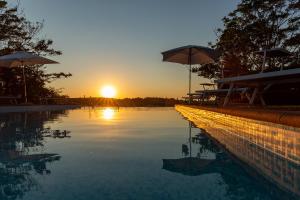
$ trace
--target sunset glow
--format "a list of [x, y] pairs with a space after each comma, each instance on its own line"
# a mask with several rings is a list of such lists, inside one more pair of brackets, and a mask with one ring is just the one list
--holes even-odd
[[106, 120], [110, 120], [113, 119], [113, 118], [115, 114], [115, 110], [111, 108], [105, 108], [102, 112], [102, 118]]
[[107, 85], [107, 86], [102, 87], [100, 93], [101, 97], [108, 98], [112, 98], [116, 97], [116, 91], [115, 87]]

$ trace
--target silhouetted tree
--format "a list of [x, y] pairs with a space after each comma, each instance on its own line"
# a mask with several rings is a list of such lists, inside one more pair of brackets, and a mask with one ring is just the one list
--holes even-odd
[[[8, 6], [7, 1], [0, 1], [0, 55], [5, 55], [17, 51], [29, 51], [44, 56], [53, 56], [60, 55], [63, 53], [52, 48], [53, 41], [49, 39], [40, 39], [38, 36], [43, 27], [43, 22], [31, 22], [26, 19], [24, 14], [19, 12], [18, 6]], [[36, 97], [59, 96], [60, 91], [47, 86], [47, 84], [59, 78], [72, 76], [70, 73], [45, 73], [45, 67], [41, 65], [36, 65], [35, 67], [26, 67], [26, 78], [28, 85], [28, 98], [32, 100]], [[23, 94], [22, 72], [20, 68], [0, 68], [0, 79], [3, 83], [3, 86], [0, 92], [3, 94], [15, 94], [13, 95]]]
[[[236, 9], [223, 18], [224, 28], [217, 30], [217, 40], [215, 44], [209, 44], [218, 50], [222, 53], [222, 58], [219, 64], [224, 70], [224, 76], [233, 76], [246, 73], [251, 71], [260, 70], [262, 63], [262, 56], [258, 56], [255, 52], [261, 49], [268, 49], [278, 47], [284, 47], [295, 54], [296, 59], [299, 58], [300, 50], [300, 0], [267, 0], [263, 1], [259, 0], [243, 0], [238, 4]], [[221, 70], [221, 68], [213, 67], [213, 70], [208, 70], [209, 66], [202, 66], [199, 69], [201, 75], [210, 78], [216, 78], [221, 76], [221, 73], [216, 73], [216, 69]], [[290, 62], [290, 59], [282, 60], [272, 59], [268, 59], [267, 66], [270, 68], [278, 67], [279, 62], [286, 64]]]

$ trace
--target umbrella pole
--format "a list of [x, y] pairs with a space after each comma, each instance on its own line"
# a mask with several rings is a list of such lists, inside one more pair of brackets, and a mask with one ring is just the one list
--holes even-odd
[[263, 62], [261, 70], [261, 72], [263, 72], [265, 68], [266, 58], [266, 47], [264, 50]]
[[189, 49], [189, 104], [191, 104], [191, 49]]
[[189, 150], [190, 155], [190, 159], [192, 156], [192, 151], [191, 138], [191, 129], [192, 125], [190, 121], [189, 122], [189, 148], [190, 152]]
[[27, 102], [27, 88], [26, 84], [25, 69], [25, 65], [23, 65], [22, 68], [23, 76], [24, 90], [24, 98], [26, 104]]
[[189, 67], [189, 104], [191, 104], [191, 64]]

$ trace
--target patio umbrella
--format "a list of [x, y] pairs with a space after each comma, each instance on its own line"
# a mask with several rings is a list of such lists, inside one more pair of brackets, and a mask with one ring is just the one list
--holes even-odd
[[261, 71], [263, 72], [265, 68], [266, 60], [267, 58], [282, 57], [287, 57], [292, 55], [292, 53], [287, 50], [283, 48], [273, 48], [269, 49], [265, 49], [255, 52], [258, 54], [263, 56], [263, 60], [262, 69]]
[[7, 55], [1, 56], [0, 59], [0, 67], [6, 67], [10, 68], [17, 67], [22, 67], [23, 71], [24, 91], [25, 104], [26, 102], [27, 104], [27, 90], [26, 83], [25, 70], [25, 66], [27, 66], [39, 64], [58, 64], [58, 62], [48, 59], [32, 53], [23, 51], [17, 51], [17, 52]]
[[206, 64], [215, 62], [218, 58], [218, 53], [213, 49], [201, 46], [189, 45], [173, 49], [163, 52], [162, 53], [163, 57], [163, 61], [177, 63], [185, 65], [189, 65], [189, 102], [191, 102], [191, 66], [195, 64]]

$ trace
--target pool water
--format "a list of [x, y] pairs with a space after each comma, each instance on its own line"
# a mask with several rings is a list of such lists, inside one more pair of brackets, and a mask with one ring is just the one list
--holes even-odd
[[[280, 188], [277, 184], [269, 181], [250, 167], [241, 162], [216, 142], [212, 140], [206, 131], [195, 128], [193, 124], [185, 119], [173, 108], [81, 108], [83, 109], [27, 113], [18, 113], [0, 114], [0, 199], [87, 199], [91, 200], [96, 199], [112, 200], [143, 199], [167, 200], [192, 199], [214, 200], [220, 199], [297, 199], [298, 195]], [[293, 167], [294, 172], [300, 173], [300, 168]]]

